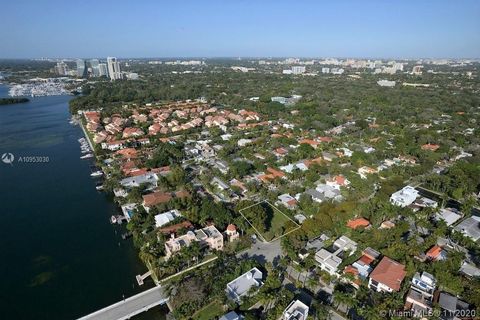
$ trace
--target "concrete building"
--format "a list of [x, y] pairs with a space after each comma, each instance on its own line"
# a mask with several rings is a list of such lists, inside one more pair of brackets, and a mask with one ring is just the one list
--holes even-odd
[[226, 290], [228, 297], [238, 303], [241, 302], [241, 298], [246, 295], [247, 295], [251, 288], [255, 287], [260, 288], [263, 284], [262, 280], [263, 276], [262, 272], [258, 268], [253, 268], [240, 276], [227, 284]]
[[97, 59], [92, 59], [89, 61], [93, 77], [99, 77], [100, 75], [99, 64], [99, 60]]
[[56, 66], [54, 68], [56, 74], [59, 75], [68, 75], [68, 67], [66, 63], [62, 61], [61, 62], [57, 62]]
[[291, 71], [291, 73], [295, 75], [302, 74], [306, 72], [306, 70], [305, 66], [292, 66]]
[[123, 77], [122, 72], [121, 74], [120, 64], [115, 57], [108, 57], [107, 60], [108, 73], [111, 80], [115, 80], [122, 79]]
[[380, 80], [378, 82], [377, 80], [377, 84], [380, 86], [385, 87], [394, 87], [396, 83], [395, 81], [384, 80]]
[[283, 313], [281, 320], [306, 320], [308, 316], [309, 308], [308, 306], [299, 300], [293, 300], [285, 310]]
[[76, 60], [76, 64], [77, 76], [80, 77], [86, 77], [87, 75], [87, 71], [86, 62], [82, 59], [78, 59]]
[[108, 77], [108, 69], [107, 64], [103, 63], [99, 63], [98, 67], [99, 71], [99, 77], [106, 76]]

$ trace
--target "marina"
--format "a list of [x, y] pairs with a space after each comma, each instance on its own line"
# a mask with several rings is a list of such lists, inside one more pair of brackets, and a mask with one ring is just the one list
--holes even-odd
[[35, 78], [29, 80], [29, 82], [21, 84], [15, 84], [10, 87], [8, 92], [9, 96], [14, 97], [28, 96], [35, 97], [50, 96], [71, 95], [71, 92], [65, 88], [66, 84], [73, 81], [72, 79], [66, 78]]

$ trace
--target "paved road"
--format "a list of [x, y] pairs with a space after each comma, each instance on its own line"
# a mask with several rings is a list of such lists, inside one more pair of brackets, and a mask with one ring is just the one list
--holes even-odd
[[251, 248], [238, 254], [237, 253], [237, 257], [245, 257], [253, 259], [260, 263], [271, 262], [271, 264], [274, 260], [278, 260], [281, 256], [281, 252], [280, 239], [273, 242], [263, 242], [258, 240], [254, 245], [253, 243]]
[[345, 318], [333, 310], [331, 310], [329, 311], [330, 315], [330, 320], [346, 320], [346, 318]]
[[98, 320], [119, 320], [128, 319], [155, 306], [165, 303], [168, 298], [167, 298], [163, 287], [157, 286], [131, 297], [88, 315], [81, 318], [78, 320], [87, 320], [91, 319]]

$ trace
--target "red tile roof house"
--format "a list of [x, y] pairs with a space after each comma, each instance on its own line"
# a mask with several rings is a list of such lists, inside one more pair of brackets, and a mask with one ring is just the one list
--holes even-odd
[[143, 136], [144, 134], [144, 133], [140, 128], [128, 127], [124, 129], [123, 132], [122, 138], [124, 139], [132, 137], [136, 137]]
[[370, 226], [370, 222], [366, 219], [361, 217], [362, 218], [358, 218], [354, 219], [348, 221], [347, 226], [348, 227], [355, 230], [355, 229], [362, 228], [366, 228]]
[[424, 150], [435, 151], [440, 148], [440, 146], [436, 144], [425, 144], [421, 146], [421, 149]]
[[369, 277], [369, 288], [378, 292], [399, 292], [401, 284], [404, 279], [406, 275], [405, 266], [387, 257], [384, 257], [372, 272]]
[[264, 182], [270, 182], [276, 179], [277, 178], [285, 178], [285, 173], [284, 173], [281, 171], [268, 167], [266, 170], [265, 174], [259, 175], [258, 178], [259, 179]]
[[319, 142], [309, 139], [304, 139], [299, 141], [299, 144], [307, 144], [314, 148], [315, 150], [318, 146], [319, 144]]
[[443, 249], [443, 248], [437, 245], [435, 245], [427, 251], [426, 256], [428, 260], [433, 261], [445, 260], [446, 258], [446, 253]]
[[143, 197], [143, 202], [142, 204], [146, 211], [148, 212], [150, 208], [159, 204], [166, 203], [170, 202], [174, 197], [177, 198], [184, 198], [190, 196], [190, 194], [186, 191], [178, 191], [174, 193], [166, 193], [161, 191], [157, 191], [146, 195], [141, 196]]
[[320, 137], [317, 139], [322, 142], [332, 142], [333, 140], [333, 138], [324, 136]]
[[278, 157], [282, 157], [288, 154], [288, 150], [282, 147], [281, 147], [274, 149], [274, 154]]

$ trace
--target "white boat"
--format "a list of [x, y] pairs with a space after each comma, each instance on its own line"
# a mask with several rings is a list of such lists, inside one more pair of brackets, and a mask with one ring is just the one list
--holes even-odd
[[103, 175], [103, 172], [99, 170], [98, 171], [92, 172], [91, 175], [93, 177], [98, 177]]
[[81, 156], [80, 159], [86, 159], [94, 157], [93, 156], [93, 154], [89, 153], [88, 154]]
[[96, 185], [96, 190], [103, 190], [103, 185], [98, 185], [97, 187]]

